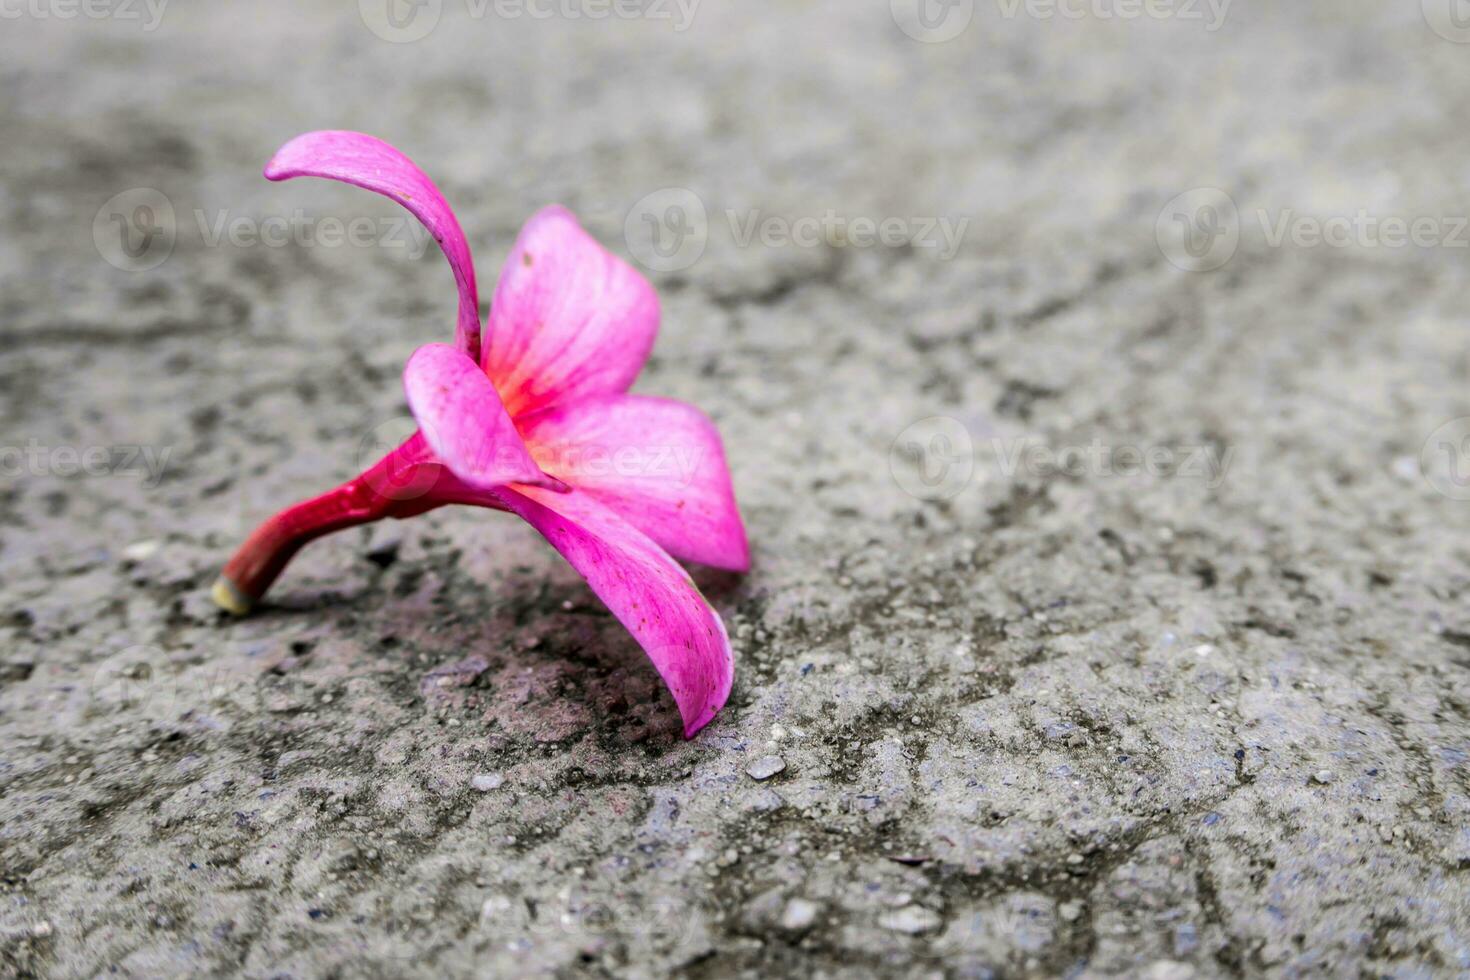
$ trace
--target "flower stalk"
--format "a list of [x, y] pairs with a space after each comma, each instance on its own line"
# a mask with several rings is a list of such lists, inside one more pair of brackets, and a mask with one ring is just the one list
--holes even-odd
[[238, 616], [248, 613], [303, 546], [327, 534], [389, 518], [406, 519], [450, 503], [490, 504], [487, 500], [464, 485], [433, 457], [421, 436], [416, 435], [358, 476], [323, 494], [288, 507], [260, 524], [229, 560], [212, 588], [212, 597], [224, 609]]

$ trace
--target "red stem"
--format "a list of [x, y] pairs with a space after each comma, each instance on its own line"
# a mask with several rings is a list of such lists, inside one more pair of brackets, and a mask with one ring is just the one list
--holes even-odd
[[214, 599], [224, 608], [239, 615], [248, 611], [265, 593], [296, 553], [310, 541], [335, 531], [388, 518], [406, 519], [450, 503], [469, 503], [496, 508], [495, 498], [464, 485], [436, 460], [419, 433], [415, 435], [357, 477], [326, 493], [289, 507], [262, 523], [229, 560], [214, 588]]

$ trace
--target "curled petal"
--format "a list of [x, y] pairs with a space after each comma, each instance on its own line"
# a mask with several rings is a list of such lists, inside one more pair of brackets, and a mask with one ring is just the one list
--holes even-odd
[[538, 212], [523, 228], [501, 272], [491, 308], [482, 363], [513, 416], [580, 398], [626, 391], [646, 360], [659, 325], [659, 302], [654, 289], [642, 275], [593, 239], [566, 209], [553, 205]]
[[454, 348], [443, 344], [429, 344], [417, 349], [405, 368], [404, 383], [409, 405], [429, 447], [458, 478], [470, 486], [483, 489], [516, 481], [564, 491], [565, 485], [540, 471], [502, 404], [493, 385], [473, 361]]
[[693, 407], [677, 401], [640, 396], [610, 395], [568, 403], [518, 418], [517, 423], [539, 467], [603, 503], [677, 558], [741, 572], [749, 568], [749, 550], [720, 436], [709, 419]]
[[349, 131], [316, 131], [299, 136], [282, 146], [265, 168], [265, 176], [273, 182], [301, 176], [314, 176], [338, 180], [382, 194], [400, 203], [419, 219], [440, 245], [454, 273], [459, 293], [459, 305], [455, 345], [472, 359], [479, 360], [480, 330], [477, 289], [472, 256], [464, 235], [454, 213], [431, 179], [400, 151], [376, 137]]
[[691, 737], [710, 721], [728, 699], [733, 680], [733, 655], [724, 625], [681, 566], [641, 532], [585, 493], [574, 491], [560, 496], [537, 488], [517, 486], [496, 491], [507, 507], [531, 524], [567, 559], [644, 649], [671, 692], [680, 712], [686, 737]]

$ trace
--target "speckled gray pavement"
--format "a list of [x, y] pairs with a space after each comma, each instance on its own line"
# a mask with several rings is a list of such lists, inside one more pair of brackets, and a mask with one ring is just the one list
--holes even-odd
[[[1470, 231], [1470, 33], [1437, 1], [1151, 4], [965, 0], [917, 19], [906, 1], [704, 2], [597, 20], [451, 0], [384, 15], [381, 3], [167, 4], [10, 0], [0, 34], [0, 976], [498, 976], [1454, 976], [1470, 971], [1470, 505]], [[672, 702], [631, 639], [535, 532], [506, 516], [465, 510], [339, 535], [304, 551], [254, 617], [223, 619], [206, 591], [235, 544], [270, 511], [345, 478], [405, 425], [399, 369], [416, 345], [452, 336], [454, 287], [441, 258], [405, 231], [391, 202], [319, 180], [270, 185], [259, 169], [285, 139], [314, 128], [357, 128], [392, 139], [436, 177], [467, 228], [486, 298], [518, 226], [541, 204], [565, 202], [609, 248], [643, 261], [665, 300], [664, 329], [638, 390], [697, 402], [723, 429], [756, 556], [749, 576], [696, 572], [738, 648], [736, 691], [712, 726], [685, 743]]]

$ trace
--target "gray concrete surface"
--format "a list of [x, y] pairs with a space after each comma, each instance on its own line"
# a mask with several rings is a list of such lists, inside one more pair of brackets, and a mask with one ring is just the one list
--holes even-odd
[[[351, 3], [168, 4], [155, 24], [146, 7], [25, 0], [0, 21], [0, 463], [0, 974], [30, 976], [1047, 976], [1448, 976], [1470, 972], [1470, 555], [1457, 419], [1470, 415], [1470, 169], [1470, 47], [1436, 0], [1174, 7], [1078, 6], [961, 3], [928, 34], [882, 0], [696, 4], [692, 19], [572, 19], [447, 0], [425, 38], [386, 42]], [[757, 559], [748, 577], [698, 573], [739, 650], [735, 695], [715, 724], [686, 744], [671, 702], [630, 638], [535, 533], [504, 515], [453, 511], [324, 541], [301, 555], [258, 616], [226, 622], [209, 607], [206, 587], [248, 528], [275, 508], [354, 473], [365, 446], [402, 428], [401, 363], [418, 344], [452, 335], [454, 292], [441, 258], [404, 247], [391, 203], [319, 181], [270, 186], [258, 172], [277, 144], [312, 128], [358, 128], [392, 139], [436, 176], [466, 225], [487, 294], [519, 223], [542, 203], [565, 202], [613, 249], [635, 255], [645, 214], [696, 229], [702, 205], [708, 238], [655, 263], [666, 325], [639, 389], [699, 403], [723, 428]], [[357, 245], [252, 240], [249, 229], [300, 210], [310, 228], [367, 215], [380, 237]], [[124, 257], [113, 214], [140, 221], [138, 187], [158, 191], [175, 213]], [[867, 245], [857, 218], [898, 218], [917, 245]], [[921, 234], [940, 219], [969, 221], [952, 256]], [[786, 244], [780, 222], [831, 213], [825, 230]], [[1419, 242], [1397, 243], [1391, 219], [1419, 220]]]

